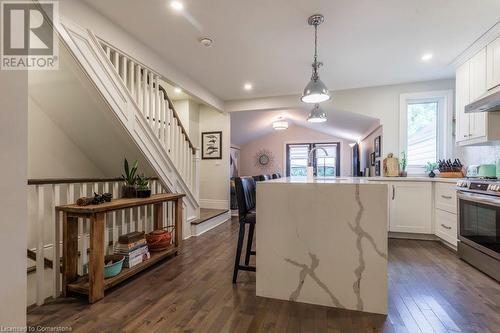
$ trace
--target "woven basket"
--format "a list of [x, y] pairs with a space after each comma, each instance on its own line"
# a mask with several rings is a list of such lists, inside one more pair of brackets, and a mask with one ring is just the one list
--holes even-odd
[[148, 244], [148, 247], [150, 251], [161, 251], [166, 249], [171, 245], [172, 237], [172, 233], [168, 231], [164, 230], [155, 230], [150, 233], [146, 235], [146, 240]]

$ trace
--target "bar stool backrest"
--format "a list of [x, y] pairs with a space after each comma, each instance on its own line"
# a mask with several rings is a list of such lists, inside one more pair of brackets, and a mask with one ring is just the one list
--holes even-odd
[[245, 218], [248, 213], [256, 208], [256, 197], [255, 190], [256, 188], [254, 178], [250, 177], [235, 177], [235, 187], [237, 200], [238, 204], [238, 208], [240, 220]]

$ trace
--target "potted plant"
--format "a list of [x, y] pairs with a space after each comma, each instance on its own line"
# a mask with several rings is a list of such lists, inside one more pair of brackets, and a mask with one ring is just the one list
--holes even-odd
[[407, 165], [407, 155], [405, 151], [402, 151], [401, 153], [400, 162], [399, 160], [400, 166], [400, 176], [403, 177], [407, 177], [407, 169], [406, 171]]
[[436, 170], [438, 166], [437, 163], [429, 162], [426, 163], [425, 169], [428, 174], [428, 176], [432, 178], [436, 176], [435, 175], [434, 170]]
[[124, 162], [124, 174], [122, 174], [122, 178], [124, 182], [122, 189], [122, 197], [128, 198], [132, 198], [136, 197], [136, 185], [137, 179], [136, 175], [138, 166], [138, 161], [136, 160], [130, 169], [127, 159], [125, 157]]
[[151, 190], [149, 186], [149, 178], [146, 178], [143, 174], [137, 176], [137, 197], [140, 198], [147, 198], [151, 196]]

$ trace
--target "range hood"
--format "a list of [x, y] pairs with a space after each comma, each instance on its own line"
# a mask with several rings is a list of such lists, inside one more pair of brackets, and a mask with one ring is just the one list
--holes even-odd
[[486, 112], [500, 111], [500, 91], [496, 92], [471, 103], [465, 106], [465, 113]]

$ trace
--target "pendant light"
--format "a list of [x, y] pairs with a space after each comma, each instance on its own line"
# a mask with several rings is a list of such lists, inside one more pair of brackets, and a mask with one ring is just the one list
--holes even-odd
[[314, 55], [314, 60], [312, 66], [312, 76], [310, 82], [306, 86], [304, 90], [302, 95], [301, 100], [306, 103], [318, 103], [329, 100], [331, 98], [330, 93], [328, 89], [325, 85], [319, 78], [318, 70], [322, 63], [318, 61], [317, 42], [317, 31], [320, 24], [324, 22], [324, 18], [321, 14], [317, 14], [309, 17], [308, 24], [314, 26], [315, 31], [314, 36], [314, 48], [315, 46]]
[[319, 123], [327, 121], [327, 116], [325, 112], [320, 108], [319, 104], [315, 104], [314, 108], [311, 110], [307, 119], [308, 122], [317, 123]]
[[281, 116], [277, 121], [274, 121], [272, 125], [275, 130], [284, 130], [288, 129], [288, 121], [284, 120]]

